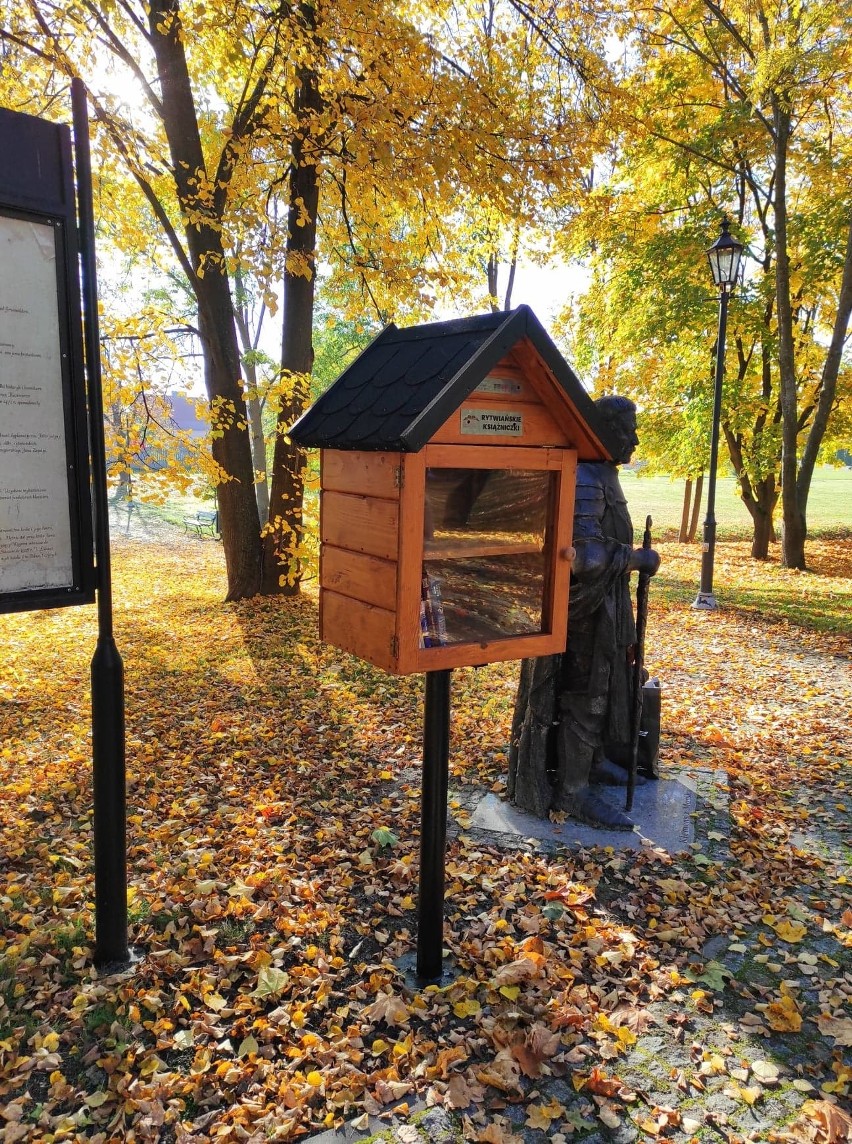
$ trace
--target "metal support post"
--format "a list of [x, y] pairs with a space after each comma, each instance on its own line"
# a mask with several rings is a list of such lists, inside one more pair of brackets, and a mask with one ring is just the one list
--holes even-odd
[[704, 520], [700, 590], [691, 607], [702, 610], [716, 610], [720, 607], [713, 593], [713, 581], [716, 533], [715, 500], [718, 450], [720, 431], [721, 405], [724, 367], [728, 296], [728, 289], [723, 286], [720, 294], [718, 331], [716, 353], [713, 412], [706, 516]]
[[423, 984], [439, 980], [442, 974], [442, 962], [446, 847], [451, 669], [426, 672], [425, 680], [424, 722], [419, 891], [416, 976], [419, 983]]
[[91, 197], [91, 166], [85, 84], [77, 78], [72, 80], [72, 104], [76, 158], [84, 320], [84, 338], [88, 385], [90, 440], [93, 481], [94, 525], [97, 572], [98, 641], [91, 666], [92, 700], [95, 891], [95, 963], [100, 964], [128, 961], [127, 899], [125, 727], [123, 662], [114, 642], [106, 470], [93, 213]]

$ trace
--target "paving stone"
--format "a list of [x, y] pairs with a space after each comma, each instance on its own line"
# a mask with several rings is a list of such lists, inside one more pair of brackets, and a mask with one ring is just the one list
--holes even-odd
[[429, 1110], [419, 1122], [426, 1139], [434, 1144], [451, 1144], [458, 1139], [456, 1123], [446, 1110], [437, 1107]]
[[701, 951], [702, 957], [709, 960], [717, 958], [726, 951], [731, 939], [726, 935], [719, 934], [711, 937], [704, 945]]
[[577, 1102], [577, 1095], [576, 1091], [570, 1083], [560, 1078], [546, 1082], [547, 1095], [555, 1097], [558, 1101], [566, 1106]]
[[625, 1124], [612, 1131], [611, 1139], [614, 1144], [631, 1144], [638, 1139], [639, 1133], [637, 1129], [631, 1124]]
[[720, 1113], [729, 1116], [740, 1110], [738, 1104], [732, 1098], [725, 1095], [722, 1091], [715, 1090], [707, 1093], [704, 1101], [704, 1105], [706, 1109], [714, 1113]]

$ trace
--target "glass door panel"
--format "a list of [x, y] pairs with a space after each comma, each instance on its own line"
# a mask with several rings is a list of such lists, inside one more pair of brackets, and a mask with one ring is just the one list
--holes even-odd
[[547, 528], [557, 479], [554, 473], [539, 470], [428, 468], [426, 474], [426, 497], [423, 572], [421, 590], [421, 647], [488, 641], [503, 637], [536, 634], [542, 630], [546, 576], [549, 560]]

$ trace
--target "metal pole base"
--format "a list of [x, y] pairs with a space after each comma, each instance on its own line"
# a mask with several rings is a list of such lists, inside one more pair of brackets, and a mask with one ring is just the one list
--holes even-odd
[[697, 610], [712, 611], [719, 610], [720, 607], [715, 596], [711, 593], [707, 593], [699, 592], [691, 607]]

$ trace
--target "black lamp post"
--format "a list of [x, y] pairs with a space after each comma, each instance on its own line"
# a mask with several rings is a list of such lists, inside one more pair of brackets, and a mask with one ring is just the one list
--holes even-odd
[[713, 592], [713, 577], [716, 527], [715, 510], [715, 494], [726, 333], [728, 298], [737, 281], [743, 246], [729, 234], [730, 222], [725, 217], [722, 222], [722, 232], [707, 254], [714, 282], [719, 290], [719, 316], [716, 349], [714, 394], [707, 507], [703, 531], [702, 559], [700, 589], [692, 606], [697, 609], [716, 610], [719, 606]]

